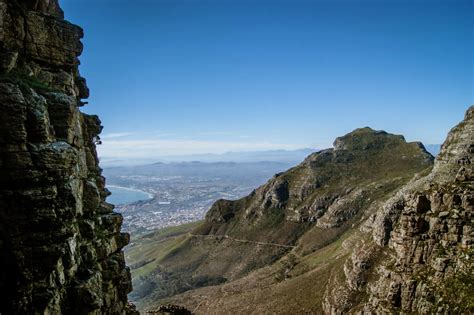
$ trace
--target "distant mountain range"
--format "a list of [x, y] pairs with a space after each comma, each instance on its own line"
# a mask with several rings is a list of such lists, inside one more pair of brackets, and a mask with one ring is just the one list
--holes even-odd
[[104, 173], [110, 182], [128, 187], [130, 178], [139, 177], [141, 181], [144, 178], [170, 176], [201, 178], [208, 180], [215, 178], [221, 178], [230, 179], [247, 183], [249, 181], [253, 183], [256, 177], [256, 184], [251, 185], [261, 184], [265, 180], [276, 173], [283, 171], [295, 165], [288, 162], [265, 161], [257, 162], [207, 162], [193, 161], [191, 162], [172, 162], [168, 163], [158, 162], [152, 164], [132, 166], [126, 166], [104, 167]]
[[[234, 152], [232, 151], [220, 154], [214, 154], [210, 153], [206, 154], [184, 155], [179, 155], [167, 156], [160, 158], [127, 159], [111, 158], [101, 158], [100, 161], [101, 165], [105, 167], [146, 165], [159, 162], [163, 163], [182, 162], [192, 162], [196, 161], [203, 162], [235, 162], [239, 163], [246, 162], [260, 162], [264, 161], [271, 162], [280, 162], [284, 163], [297, 164], [301, 162], [310, 154], [318, 151], [320, 149], [312, 148], [301, 148], [303, 149], [289, 150], [271, 150]], [[439, 153], [441, 145], [439, 144], [428, 144], [424, 146], [434, 157]]]
[[318, 151], [318, 149], [310, 148], [301, 148], [303, 149], [289, 150], [276, 150], [254, 151], [228, 152], [221, 154], [210, 154], [181, 155], [167, 156], [156, 159], [144, 158], [146, 159], [129, 159], [107, 158], [101, 158], [101, 165], [106, 167], [119, 166], [129, 166], [150, 164], [158, 162], [166, 163], [175, 162], [191, 162], [195, 161], [206, 162], [235, 162], [239, 163], [246, 162], [259, 162], [263, 161], [272, 162], [279, 162], [295, 164], [299, 163], [311, 153]]

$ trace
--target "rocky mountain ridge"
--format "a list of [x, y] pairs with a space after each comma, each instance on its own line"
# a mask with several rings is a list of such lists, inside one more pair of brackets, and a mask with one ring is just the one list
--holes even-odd
[[[385, 196], [361, 207], [355, 220], [350, 220], [351, 225], [339, 233], [334, 232], [335, 225], [325, 222], [337, 222], [340, 215], [344, 218], [347, 211], [330, 211], [331, 207], [339, 208], [339, 203], [329, 198], [324, 200], [326, 209], [313, 226], [300, 235], [292, 248], [284, 252], [275, 260], [222, 284], [197, 288], [160, 300], [181, 304], [198, 314], [216, 313], [252, 313], [373, 314], [399, 313], [410, 314], [461, 314], [474, 312], [473, 259], [473, 229], [474, 191], [472, 162], [474, 150], [474, 105], [467, 110], [464, 120], [451, 130], [432, 168], [428, 167], [418, 172], [411, 172], [411, 179], [390, 191], [381, 191]], [[298, 199], [300, 206], [311, 194], [300, 200], [289, 188], [294, 185], [280, 185], [279, 179], [291, 174], [290, 170], [271, 180], [247, 198], [258, 201], [260, 212], [251, 219], [268, 216], [266, 205], [285, 213], [286, 220], [299, 220], [304, 217], [291, 215], [300, 207], [290, 207]], [[247, 213], [254, 213], [254, 202], [237, 202], [220, 201], [214, 206], [203, 225], [222, 225], [205, 230], [211, 235], [227, 235], [236, 231], [231, 227], [221, 228], [236, 219], [249, 227], [253, 223], [247, 219]], [[329, 152], [337, 157], [339, 150], [366, 150], [371, 147], [377, 147], [379, 142], [364, 138], [354, 142], [340, 141], [368, 131], [364, 128], [335, 141], [335, 149]], [[241, 248], [235, 244], [219, 254], [215, 260], [227, 262], [223, 257]], [[358, 198], [350, 191], [340, 199], [343, 206], [346, 197], [354, 201]], [[321, 159], [316, 153], [302, 164]], [[184, 249], [186, 253], [201, 244], [194, 243]], [[216, 239], [212, 245], [218, 250], [222, 240]], [[331, 220], [316, 223], [330, 213]], [[166, 266], [169, 256], [161, 260], [161, 267]], [[322, 189], [325, 185], [316, 185], [315, 191]], [[175, 250], [167, 255], [180, 255]], [[206, 265], [213, 262], [205, 258]], [[329, 153], [323, 151], [319, 155], [323, 156]], [[201, 231], [202, 226], [191, 232]], [[198, 267], [193, 274], [200, 274]], [[381, 184], [374, 184], [380, 190]], [[374, 137], [379, 133], [372, 131]], [[259, 230], [268, 235], [264, 229]]]
[[[370, 282], [366, 289], [370, 297], [363, 308], [367, 311], [384, 312], [395, 309], [405, 312], [428, 313], [458, 313], [474, 311], [473, 250], [474, 170], [472, 164], [474, 152], [474, 105], [466, 111], [464, 120], [450, 131], [435, 162], [432, 172], [425, 177], [413, 180], [384, 205], [383, 211], [378, 212], [374, 218], [374, 225], [369, 220], [363, 228], [373, 235], [373, 240], [377, 245], [386, 247], [378, 250], [386, 251], [387, 259], [373, 267], [378, 279]], [[355, 250], [352, 257], [358, 256], [359, 251]]]
[[129, 234], [120, 233], [122, 216], [113, 212], [113, 206], [104, 202], [108, 193], [104, 186], [105, 180], [101, 175], [95, 147], [102, 127], [97, 116], [83, 114], [79, 109], [89, 94], [85, 79], [80, 76], [78, 57], [82, 51], [83, 29], [66, 21], [57, 0], [0, 0], [0, 236], [0, 314], [136, 314], [127, 301], [127, 293], [131, 291], [130, 273], [125, 264], [122, 248], [129, 242]]
[[[148, 262], [138, 263], [133, 272], [142, 276], [134, 280], [135, 291], [131, 296], [142, 307], [178, 293], [200, 287], [235, 281], [257, 270], [289, 259], [291, 265], [296, 261], [292, 257], [301, 257], [319, 250], [336, 241], [362, 220], [374, 212], [377, 206], [411, 179], [415, 173], [431, 170], [433, 158], [420, 143], [407, 143], [403, 137], [367, 128], [357, 129], [343, 137], [337, 138], [333, 149], [323, 150], [308, 156], [303, 163], [275, 176], [248, 196], [235, 201], [219, 200], [209, 210], [203, 223], [191, 232], [189, 236], [158, 261], [151, 258]], [[285, 277], [285, 271], [279, 270], [276, 278]]]

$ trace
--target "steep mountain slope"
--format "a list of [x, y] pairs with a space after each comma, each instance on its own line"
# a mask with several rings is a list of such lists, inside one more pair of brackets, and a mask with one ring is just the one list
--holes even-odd
[[[474, 262], [473, 258], [474, 171], [472, 163], [474, 156], [474, 105], [466, 111], [465, 119], [450, 131], [435, 162], [433, 170], [428, 176], [413, 181], [396, 194], [374, 217], [373, 223], [369, 220], [363, 230], [371, 230], [373, 242], [382, 247], [373, 248], [372, 257], [384, 255], [385, 260], [380, 260], [372, 266], [373, 277], [365, 289], [370, 298], [364, 306], [364, 310], [381, 312], [391, 310], [424, 313], [474, 313]], [[348, 279], [364, 277], [364, 272], [355, 268], [348, 272]], [[352, 255], [352, 266], [360, 260], [360, 250], [367, 251], [367, 246], [361, 246]], [[351, 285], [351, 289], [357, 289], [359, 285]], [[370, 266], [371, 259], [366, 264]]]
[[130, 245], [126, 247], [125, 252], [126, 260], [131, 270], [134, 290], [131, 296], [138, 296], [147, 295], [151, 290], [155, 289], [153, 282], [144, 282], [143, 280], [150, 276], [150, 274], [154, 273], [159, 264], [160, 259], [177, 246], [187, 239], [189, 233], [198, 226], [202, 222], [198, 221], [192, 223], [171, 227], [164, 228], [131, 241]]
[[210, 209], [204, 222], [197, 228], [177, 247], [161, 258], [153, 271], [136, 283], [136, 288], [147, 287], [147, 291], [139, 289], [131, 295], [142, 307], [156, 300], [197, 287], [213, 285], [238, 279], [259, 268], [272, 264], [288, 253], [297, 251], [298, 256], [311, 253], [335, 241], [375, 205], [404, 184], [416, 173], [431, 168], [433, 157], [418, 143], [406, 143], [403, 137], [362, 127], [336, 140], [333, 149], [324, 150], [310, 155], [303, 163], [283, 173], [275, 175], [269, 182], [257, 189], [248, 196], [236, 201], [219, 200]]
[[122, 216], [113, 212], [113, 206], [105, 202], [107, 193], [98, 163], [95, 144], [101, 129], [98, 117], [81, 113], [79, 107], [85, 105], [81, 100], [88, 97], [88, 89], [78, 70], [78, 57], [82, 51], [82, 29], [65, 21], [57, 0], [0, 0], [0, 297], [0, 314], [119, 314], [134, 313], [127, 304], [127, 294], [131, 289], [130, 273], [126, 267], [122, 249], [128, 242], [129, 236], [120, 232]]
[[333, 228], [313, 226], [297, 242], [295, 246], [276, 262], [255, 270], [240, 278], [217, 286], [210, 286], [185, 292], [149, 305], [150, 310], [163, 301], [181, 304], [198, 314], [215, 314], [230, 313], [235, 314], [308, 313], [312, 314], [379, 313], [472, 313], [474, 309], [473, 249], [472, 242], [473, 237], [472, 218], [474, 205], [472, 160], [474, 151], [474, 106], [467, 111], [464, 121], [450, 131], [432, 170], [428, 168], [418, 174], [408, 183], [394, 192], [382, 192], [386, 195], [360, 210], [358, 219], [338, 237], [333, 237]]

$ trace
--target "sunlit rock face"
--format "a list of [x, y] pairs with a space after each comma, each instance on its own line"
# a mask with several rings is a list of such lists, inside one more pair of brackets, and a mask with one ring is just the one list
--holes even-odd
[[[378, 278], [367, 287], [371, 297], [365, 307], [367, 311], [382, 311], [394, 309], [406, 312], [431, 313], [461, 313], [473, 309], [474, 303], [473, 275], [474, 263], [472, 258], [473, 250], [474, 175], [472, 162], [474, 158], [474, 105], [466, 111], [465, 119], [450, 131], [435, 162], [433, 170], [429, 175], [411, 183], [398, 195], [398, 211], [391, 215], [394, 223], [392, 229], [385, 229], [387, 243], [392, 255], [391, 259], [379, 265], [375, 270]], [[374, 229], [374, 239], [380, 243], [379, 234], [380, 224]], [[383, 222], [385, 213], [381, 213], [378, 222]]]
[[80, 75], [78, 68], [82, 45], [80, 41], [83, 35], [82, 29], [64, 20], [63, 13], [56, 0], [0, 0], [0, 290], [0, 314], [125, 314], [134, 312], [127, 303], [127, 293], [131, 291], [129, 270], [125, 265], [122, 249], [129, 241], [129, 235], [120, 232], [122, 219], [105, 200], [107, 193], [98, 163], [95, 144], [102, 128], [98, 117], [80, 113], [79, 108], [90, 94], [84, 80]]
[[474, 271], [473, 248], [474, 173], [472, 164], [474, 151], [474, 105], [467, 110], [464, 120], [450, 131], [431, 172], [425, 176], [416, 177], [393, 196], [361, 227], [372, 239], [358, 242], [344, 266], [345, 280], [338, 283], [332, 283], [327, 290], [324, 304], [326, 312], [335, 314], [344, 313], [355, 309], [368, 314], [379, 313], [453, 314], [468, 313], [474, 309], [473, 269]]

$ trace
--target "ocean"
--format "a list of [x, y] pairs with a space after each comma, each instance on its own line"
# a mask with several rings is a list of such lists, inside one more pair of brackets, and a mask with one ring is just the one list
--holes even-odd
[[107, 202], [115, 205], [126, 204], [138, 201], [151, 199], [153, 196], [150, 194], [141, 190], [124, 187], [116, 186], [106, 186], [111, 191], [111, 195], [107, 197]]

